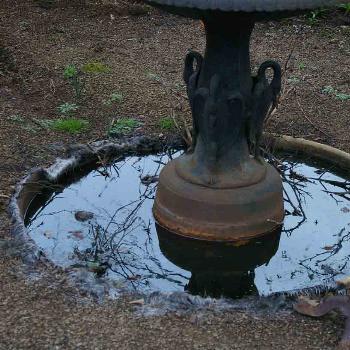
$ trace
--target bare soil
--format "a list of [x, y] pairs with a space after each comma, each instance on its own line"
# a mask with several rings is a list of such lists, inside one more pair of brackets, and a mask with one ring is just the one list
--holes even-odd
[[[122, 117], [135, 118], [143, 124], [135, 133], [160, 136], [171, 132], [160, 129], [159, 122], [164, 117], [175, 116], [179, 123], [190, 118], [182, 76], [184, 54], [190, 49], [203, 51], [205, 42], [202, 23], [169, 15], [126, 1], [54, 1], [52, 6], [48, 0], [2, 0], [0, 4], [0, 153], [0, 239], [10, 239], [10, 223], [6, 213], [7, 205], [15, 184], [31, 167], [48, 164], [63, 152], [66, 145], [105, 138], [112, 121]], [[0, 349], [155, 349], [334, 349], [341, 334], [342, 321], [337, 315], [315, 320], [288, 313], [265, 317], [236, 312], [218, 314], [211, 312], [199, 315], [170, 315], [151, 318], [136, 318], [127, 299], [98, 304], [90, 302], [67, 282], [66, 276], [48, 267], [36, 266], [42, 277], [31, 281], [26, 278], [22, 262], [15, 253], [10, 255], [0, 249]], [[276, 22], [258, 24], [254, 30], [251, 48], [252, 65], [255, 69], [265, 59], [275, 59], [286, 67], [284, 92], [279, 109], [268, 122], [268, 130], [318, 141], [350, 151], [349, 125], [350, 99], [341, 99], [339, 94], [350, 94], [350, 29], [348, 18], [337, 11], [311, 26], [303, 17]], [[50, 130], [41, 121], [59, 118], [57, 107], [64, 102], [76, 103], [80, 106], [75, 116], [89, 120], [90, 128], [78, 135]], [[69, 83], [63, 76], [63, 70], [69, 63], [81, 67], [88, 62], [101, 62], [109, 67], [109, 72], [83, 75], [85, 91], [81, 99], [77, 100]], [[122, 92], [123, 102], [107, 107], [103, 102], [114, 92]], [[327, 85], [333, 88], [332, 93], [322, 92]]]

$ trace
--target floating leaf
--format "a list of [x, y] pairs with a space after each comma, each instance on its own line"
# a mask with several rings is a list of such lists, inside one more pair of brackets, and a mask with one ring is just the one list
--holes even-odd
[[83, 232], [78, 230], [76, 231], [69, 231], [69, 232], [71, 235], [71, 237], [79, 240], [83, 240], [84, 238]]

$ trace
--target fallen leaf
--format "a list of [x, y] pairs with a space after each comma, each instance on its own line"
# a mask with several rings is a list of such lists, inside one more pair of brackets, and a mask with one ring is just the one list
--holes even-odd
[[321, 249], [327, 250], [325, 251], [329, 251], [333, 249], [334, 247], [334, 245], [331, 246], [329, 245], [325, 246]]
[[298, 298], [298, 302], [297, 303], [293, 305], [293, 309], [299, 313], [305, 315], [316, 317], [318, 316], [315, 311], [315, 310], [319, 304], [319, 302], [315, 300], [309, 298], [305, 296], [302, 296]]
[[70, 231], [67, 233], [69, 233], [72, 235], [70, 236], [79, 240], [83, 240], [84, 238], [83, 232], [78, 230], [76, 231]]
[[144, 299], [137, 299], [139, 300], [134, 300], [129, 302], [129, 304], [138, 305], [144, 305]]

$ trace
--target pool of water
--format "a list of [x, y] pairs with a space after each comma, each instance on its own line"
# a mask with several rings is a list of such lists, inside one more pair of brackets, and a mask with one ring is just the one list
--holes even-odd
[[186, 239], [170, 233], [155, 224], [151, 211], [160, 170], [176, 153], [165, 153], [142, 157], [132, 156], [116, 162], [111, 166], [97, 169], [70, 185], [44, 193], [35, 200], [27, 212], [25, 220], [30, 236], [49, 259], [58, 265], [71, 270], [84, 268], [95, 273], [97, 278], [102, 277], [111, 279], [116, 287], [122, 290], [134, 290], [142, 292], [163, 291], [185, 291], [204, 296], [225, 296], [235, 298], [253, 294], [266, 295], [276, 292], [281, 292], [332, 284], [334, 280], [350, 274], [350, 214], [349, 181], [310, 162], [302, 163], [291, 157], [282, 158], [278, 166], [283, 175], [286, 217], [282, 230], [247, 244], [213, 243]]

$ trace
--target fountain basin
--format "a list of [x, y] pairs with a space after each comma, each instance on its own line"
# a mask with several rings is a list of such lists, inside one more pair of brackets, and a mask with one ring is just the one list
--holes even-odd
[[[335, 288], [335, 280], [350, 273], [348, 252], [350, 248], [350, 200], [340, 194], [349, 183], [350, 155], [330, 147], [307, 141], [290, 138], [269, 136], [267, 141], [295, 155], [284, 158], [284, 187], [291, 198], [297, 185], [298, 191], [307, 193], [299, 210], [305, 214], [293, 212], [293, 207], [285, 197], [286, 216], [283, 228], [266, 236], [250, 240], [230, 242], [217, 242], [189, 239], [164, 230], [160, 225], [156, 228], [151, 209], [157, 184], [157, 175], [161, 167], [177, 153], [164, 153], [162, 144], [135, 140], [123, 143], [104, 142], [93, 144], [92, 148], [78, 147], [73, 150], [70, 158], [59, 161], [48, 169], [36, 169], [20, 184], [11, 204], [16, 233], [31, 244], [35, 255], [61, 267], [74, 276], [83, 269], [96, 276], [96, 285], [106, 279], [112, 281], [111, 288], [129, 292], [148, 293], [154, 291], [185, 291], [197, 295], [218, 297], [223, 296], [234, 298], [250, 295], [266, 295], [283, 292], [294, 292], [306, 288]], [[301, 157], [311, 153], [317, 154], [317, 158], [305, 164]], [[101, 167], [100, 159], [110, 159], [109, 176], [106, 176], [107, 164]], [[76, 214], [80, 211], [93, 214], [83, 216]], [[98, 240], [95, 232], [105, 233]], [[339, 196], [326, 191], [339, 192]], [[329, 162], [330, 157], [334, 159], [334, 163]], [[322, 182], [315, 181], [321, 176]]]

